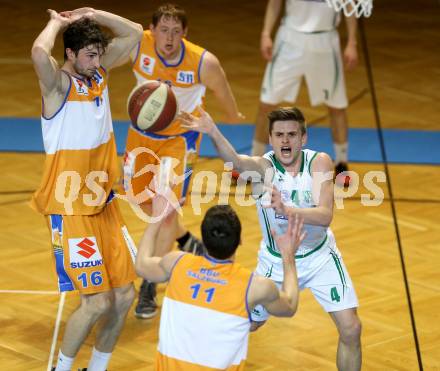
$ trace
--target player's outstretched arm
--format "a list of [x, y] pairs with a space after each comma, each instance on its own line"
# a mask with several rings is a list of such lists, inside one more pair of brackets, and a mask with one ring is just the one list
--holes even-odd
[[305, 235], [302, 230], [303, 223], [301, 217], [290, 217], [287, 230], [285, 234], [279, 235], [274, 231], [271, 231], [275, 239], [277, 245], [280, 250], [282, 258], [284, 274], [284, 278], [281, 290], [278, 289], [272, 280], [259, 276], [255, 277], [250, 287], [249, 304], [253, 307], [257, 304], [263, 305], [271, 315], [282, 317], [290, 317], [294, 315], [297, 309], [299, 297], [299, 292], [296, 268], [295, 260], [294, 256]]
[[84, 17], [88, 17], [94, 20], [100, 25], [108, 28], [113, 32], [114, 36], [107, 48], [102, 58], [101, 63], [104, 68], [109, 69], [121, 64], [120, 61], [126, 59], [137, 43], [141, 40], [143, 31], [142, 25], [131, 21], [127, 19], [111, 13], [101, 10], [96, 10], [92, 8], [87, 7], [83, 8], [79, 8], [72, 11], [67, 11], [60, 13], [67, 16], [74, 20]]
[[171, 204], [166, 198], [160, 194], [156, 193], [152, 200], [152, 209], [151, 222], [143, 236], [140, 243], [136, 258], [135, 268], [138, 275], [152, 282], [164, 282], [168, 280], [172, 269], [176, 261], [184, 252], [172, 252], [162, 257], [155, 257], [153, 256], [156, 249], [156, 243], [158, 234], [163, 222], [171, 210]]
[[[53, 10], [49, 9], [48, 12], [50, 16], [49, 22], [33, 43], [31, 54], [33, 64], [39, 80], [40, 87], [43, 97], [47, 97], [55, 93], [63, 94], [67, 91], [68, 85], [68, 79], [64, 85], [63, 82], [63, 76], [56, 61], [51, 55], [57, 34], [68, 26], [71, 21], [69, 18], [65, 17]], [[59, 97], [62, 101], [62, 96]]]
[[216, 56], [209, 52], [206, 52], [202, 62], [200, 73], [201, 82], [209, 88], [212, 91], [223, 108], [223, 109], [226, 114], [225, 120], [228, 122], [243, 122], [244, 116], [239, 112], [236, 101], [226, 77], [226, 75], [219, 61]]
[[218, 128], [209, 114], [200, 107], [199, 106], [200, 118], [185, 112], [183, 112], [178, 116], [182, 123], [182, 127], [191, 130], [200, 132], [210, 136], [220, 157], [226, 162], [232, 162], [235, 169], [241, 172], [246, 171], [257, 171], [263, 178], [267, 168], [270, 167], [269, 161], [261, 157], [253, 157], [237, 153], [229, 141], [224, 136]]

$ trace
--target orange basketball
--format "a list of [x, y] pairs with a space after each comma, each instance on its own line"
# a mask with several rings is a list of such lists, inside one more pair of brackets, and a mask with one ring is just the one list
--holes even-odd
[[127, 107], [129, 116], [133, 125], [140, 130], [148, 132], [156, 132], [165, 129], [175, 118], [178, 112], [178, 106], [176, 98], [171, 88], [167, 84], [152, 80], [135, 87], [129, 95]]

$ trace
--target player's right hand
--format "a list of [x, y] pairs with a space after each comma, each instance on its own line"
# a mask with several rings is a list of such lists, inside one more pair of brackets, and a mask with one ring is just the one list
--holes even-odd
[[272, 38], [268, 35], [262, 34], [261, 38], [260, 47], [261, 53], [263, 57], [266, 61], [271, 61], [272, 59], [272, 53], [273, 45]]

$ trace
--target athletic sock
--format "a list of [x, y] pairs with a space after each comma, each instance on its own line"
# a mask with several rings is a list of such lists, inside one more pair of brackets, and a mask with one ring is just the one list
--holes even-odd
[[347, 142], [339, 144], [340, 143], [334, 143], [335, 159], [335, 164], [343, 163], [347, 163], [348, 161], [348, 144]]
[[92, 356], [89, 362], [87, 369], [87, 371], [105, 371], [109, 362], [112, 353], [105, 353], [98, 351], [94, 348], [93, 349]]
[[57, 365], [55, 369], [55, 371], [70, 371], [72, 367], [74, 359], [74, 358], [69, 357], [64, 355], [60, 348], [58, 356]]

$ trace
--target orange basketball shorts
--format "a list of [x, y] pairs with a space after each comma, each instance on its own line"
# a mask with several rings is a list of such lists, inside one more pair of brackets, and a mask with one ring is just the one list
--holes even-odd
[[139, 204], [148, 203], [150, 198], [146, 196], [145, 189], [155, 190], [153, 178], [159, 175], [160, 169], [160, 162], [162, 158], [167, 157], [172, 158], [171, 180], [174, 185], [173, 190], [177, 199], [182, 205], [185, 202], [189, 188], [193, 166], [198, 156], [199, 148], [202, 135], [197, 132], [191, 131], [173, 136], [164, 136], [152, 133], [142, 133], [131, 127], [129, 128], [124, 159], [124, 189], [126, 193], [136, 197], [135, 201]]
[[82, 294], [89, 294], [103, 292], [118, 287], [122, 287], [132, 282], [137, 278], [134, 265], [136, 254], [136, 247], [124, 224], [116, 199], [111, 199], [112, 193], [104, 209], [99, 214], [91, 215], [48, 215], [48, 224], [51, 234], [54, 260], [58, 279], [59, 292], [77, 290]]

